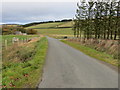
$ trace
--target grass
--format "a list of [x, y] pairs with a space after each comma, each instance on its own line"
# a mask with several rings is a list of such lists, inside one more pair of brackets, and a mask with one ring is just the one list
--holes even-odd
[[31, 28], [32, 29], [40, 29], [53, 28], [58, 26], [59, 25], [63, 24], [63, 22], [56, 22], [52, 23], [45, 23], [32, 26], [28, 27], [27, 28], [27, 29]]
[[81, 45], [77, 43], [64, 40], [61, 40], [62, 42], [67, 44], [74, 48], [75, 48], [79, 50], [87, 55], [88, 55], [99, 60], [109, 63], [115, 66], [118, 66], [118, 60], [113, 58], [112, 56], [107, 54], [103, 52], [97, 51], [94, 49], [90, 48], [86, 46]]
[[[4, 54], [3, 57], [3, 70], [2, 79], [3, 77], [2, 82], [3, 86], [7, 88], [36, 88], [36, 86], [39, 82], [40, 78], [41, 80], [43, 66], [44, 64], [46, 53], [48, 45], [47, 41], [48, 40], [44, 37], [39, 40], [40, 41], [30, 43], [30, 44], [23, 46], [18, 47], [20, 48], [14, 48], [14, 46], [10, 49], [5, 51], [4, 49], [3, 54]], [[10, 50], [11, 52], [9, 52]], [[11, 50], [12, 48], [12, 51]]]
[[39, 32], [38, 33], [45, 35], [73, 35], [73, 32], [71, 28], [61, 28], [63, 29], [59, 28], [55, 28], [57, 29], [35, 29]]
[[12, 43], [12, 38], [15, 37], [19, 38], [19, 40], [21, 40], [33, 37], [38, 37], [38, 35], [2, 35], [2, 44], [4, 47], [4, 43], [6, 39], [8, 43], [8, 45], [11, 45]]
[[[59, 36], [57, 37], [62, 36], [64, 35], [67, 36], [71, 35], [72, 36], [73, 35], [73, 31], [71, 27], [72, 26], [72, 22], [71, 21], [69, 22], [61, 22], [47, 23], [36, 25], [28, 27], [26, 28], [29, 28], [37, 30], [39, 34], [41, 34], [51, 36]], [[67, 27], [69, 28], [64, 28]]]
[[71, 22], [66, 22], [60, 25], [57, 26], [59, 27], [72, 27], [73, 25], [73, 21], [69, 21]]

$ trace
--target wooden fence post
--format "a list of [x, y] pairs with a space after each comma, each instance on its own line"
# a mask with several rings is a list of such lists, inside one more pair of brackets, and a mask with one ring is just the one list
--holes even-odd
[[5, 47], [7, 50], [7, 40], [5, 40]]
[[25, 42], [23, 41], [25, 40], [21, 39], [22, 44]]
[[14, 44], [14, 38], [12, 38], [12, 44]]

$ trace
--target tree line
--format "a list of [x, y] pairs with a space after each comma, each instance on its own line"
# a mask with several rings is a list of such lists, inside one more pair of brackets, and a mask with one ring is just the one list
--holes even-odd
[[26, 27], [27, 27], [40, 24], [48, 23], [61, 22], [68, 22], [73, 20], [71, 19], [64, 19], [62, 20], [50, 21], [36, 22], [29, 23], [21, 26]]
[[79, 3], [77, 3], [77, 8], [75, 16], [74, 20], [73, 18], [74, 24], [73, 26], [74, 34], [75, 37], [84, 38], [91, 39], [89, 38], [102, 39], [112, 39], [117, 40], [115, 39], [120, 39], [120, 0], [119, 1], [115, 1], [115, 0], [111, 2], [109, 1], [103, 2], [99, 1], [93, 2], [95, 1], [87, 1], [87, 2], [83, 0]]

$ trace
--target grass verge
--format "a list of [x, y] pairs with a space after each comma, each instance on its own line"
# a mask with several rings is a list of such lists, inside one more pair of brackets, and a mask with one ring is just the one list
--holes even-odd
[[[3, 58], [3, 68], [1, 69], [3, 70], [2, 77], [2, 84], [3, 88], [36, 88], [36, 86], [39, 82], [40, 78], [41, 80], [43, 66], [44, 64], [46, 53], [48, 45], [47, 40], [44, 36], [43, 38], [42, 38], [38, 41], [23, 47], [22, 46], [18, 48], [15, 50], [13, 49], [10, 53], [4, 52], [8, 55], [6, 55], [5, 54], [6, 58]], [[3, 54], [3, 57], [5, 56]]]
[[112, 55], [109, 55], [103, 52], [97, 51], [94, 49], [90, 48], [86, 46], [81, 45], [77, 43], [68, 41], [66, 40], [60, 40], [64, 43], [70, 45], [70, 46], [79, 50], [87, 55], [88, 55], [99, 60], [109, 63], [115, 66], [118, 66], [118, 60], [113, 58]]

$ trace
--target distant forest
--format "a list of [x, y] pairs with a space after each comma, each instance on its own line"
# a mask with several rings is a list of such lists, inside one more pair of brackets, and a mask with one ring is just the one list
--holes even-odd
[[84, 38], [88, 39], [92, 38], [97, 39], [109, 39], [113, 40], [111, 39], [117, 40], [115, 39], [120, 39], [120, 0], [116, 1], [115, 0], [111, 2], [110, 1], [102, 2], [99, 1], [95, 2], [92, 1], [84, 2], [84, 0], [82, 2], [78, 3], [77, 4], [77, 8], [74, 20], [73, 19], [74, 23], [73, 29], [74, 31], [74, 36], [80, 38]]
[[37, 22], [29, 23], [21, 26], [26, 27], [28, 27], [34, 25], [40, 24], [47, 23], [60, 22], [65, 22], [72, 21], [72, 19], [65, 19], [63, 20], [51, 21]]

